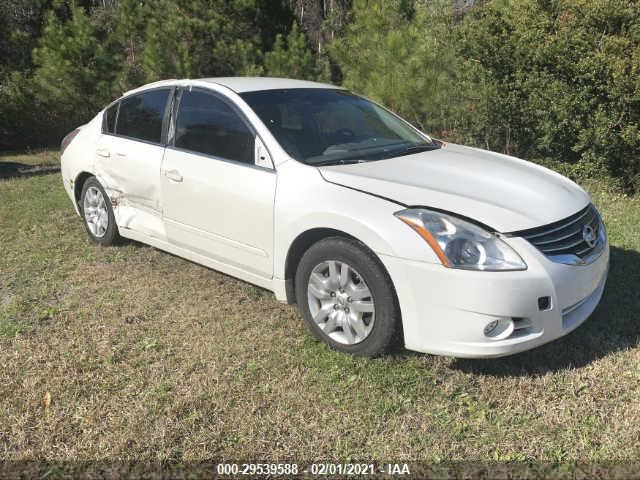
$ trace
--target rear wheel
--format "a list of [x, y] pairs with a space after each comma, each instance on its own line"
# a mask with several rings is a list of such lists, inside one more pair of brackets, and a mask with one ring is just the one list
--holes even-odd
[[385, 352], [395, 345], [401, 331], [399, 310], [391, 280], [376, 256], [357, 241], [340, 237], [331, 237], [320, 241], [311, 247], [303, 256], [298, 266], [295, 281], [296, 299], [306, 324], [314, 336], [337, 350], [363, 356], [375, 356]]
[[109, 198], [103, 188], [95, 177], [90, 177], [84, 183], [80, 198], [80, 208], [87, 232], [92, 240], [97, 243], [104, 245], [110, 245], [120, 239], [115, 219]]

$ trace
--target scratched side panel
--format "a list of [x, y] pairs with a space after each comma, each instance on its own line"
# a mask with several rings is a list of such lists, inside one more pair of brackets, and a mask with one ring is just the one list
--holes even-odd
[[112, 203], [118, 227], [138, 231], [147, 235], [162, 239], [166, 238], [160, 203], [160, 170], [165, 149], [161, 146], [102, 134], [97, 148], [103, 153], [95, 157], [95, 174], [105, 189]]

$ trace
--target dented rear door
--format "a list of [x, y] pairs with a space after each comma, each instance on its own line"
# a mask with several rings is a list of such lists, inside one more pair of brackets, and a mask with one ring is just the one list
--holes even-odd
[[113, 202], [117, 204], [125, 204], [132, 207], [150, 210], [159, 214], [159, 174], [165, 147], [112, 136], [103, 136], [100, 147], [101, 151], [97, 153], [95, 169], [98, 177]]
[[170, 100], [172, 88], [159, 88], [132, 95], [120, 100], [114, 131], [103, 133], [99, 142], [95, 158], [95, 172], [115, 207], [114, 211], [119, 227], [128, 228], [156, 236], [162, 236], [162, 228], [160, 205], [160, 170], [165, 149], [163, 139], [166, 126], [166, 113]]

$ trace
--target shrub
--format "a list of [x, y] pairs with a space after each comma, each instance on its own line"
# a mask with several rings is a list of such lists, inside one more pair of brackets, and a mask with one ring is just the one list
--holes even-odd
[[574, 164], [572, 171], [592, 176], [606, 174], [617, 176], [625, 188], [632, 188], [640, 173], [640, 4], [623, 0], [524, 0], [519, 2], [493, 2], [474, 10], [466, 17], [460, 30], [460, 55], [467, 61], [474, 61], [479, 67], [469, 73], [475, 83], [487, 82], [486, 117], [475, 128], [477, 141], [482, 139], [488, 147], [533, 159], [550, 158]]

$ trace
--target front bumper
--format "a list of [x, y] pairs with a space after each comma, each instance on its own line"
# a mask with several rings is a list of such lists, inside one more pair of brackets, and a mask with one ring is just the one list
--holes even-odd
[[[527, 264], [527, 270], [508, 272], [483, 272], [452, 269], [436, 264], [416, 261], [385, 255], [379, 255], [393, 279], [402, 314], [405, 345], [408, 349], [428, 353], [472, 358], [505, 356], [536, 347], [565, 335], [583, 323], [595, 309], [603, 294], [609, 263], [609, 246], [607, 242], [601, 255], [589, 265], [576, 266], [554, 263], [522, 238], [510, 238], [505, 240], [520, 254]], [[514, 331], [504, 338], [497, 339], [485, 335], [485, 326], [495, 320], [513, 321]], [[548, 308], [541, 308], [537, 300], [542, 297], [551, 297]]]

